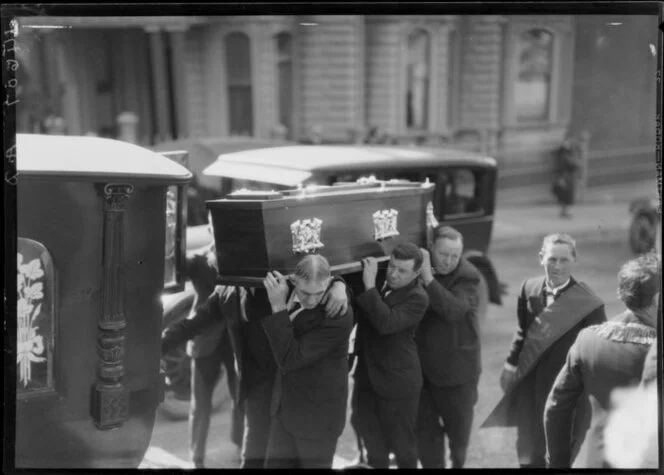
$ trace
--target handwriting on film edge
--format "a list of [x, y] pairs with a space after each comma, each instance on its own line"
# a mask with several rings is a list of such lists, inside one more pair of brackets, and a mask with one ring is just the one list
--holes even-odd
[[[17, 78], [10, 78], [6, 85], [7, 93], [3, 105], [9, 107], [16, 104], [20, 101], [16, 96], [16, 90], [18, 83]], [[3, 41], [2, 48], [2, 55], [3, 59], [6, 57], [7, 53], [16, 51], [16, 45], [14, 37]], [[12, 170], [5, 170], [4, 179], [6, 183], [12, 186], [16, 186], [17, 182], [17, 173], [14, 166]], [[16, 145], [14, 144], [6, 149], [4, 156], [7, 164], [14, 165], [16, 157]], [[19, 69], [20, 65], [18, 60], [14, 59], [6, 59], [5, 64], [8, 71], [15, 72]], [[12, 20], [10, 29], [4, 34], [11, 36], [16, 34], [16, 25], [15, 20]], [[14, 90], [14, 95], [13, 100], [10, 96], [10, 90]]]

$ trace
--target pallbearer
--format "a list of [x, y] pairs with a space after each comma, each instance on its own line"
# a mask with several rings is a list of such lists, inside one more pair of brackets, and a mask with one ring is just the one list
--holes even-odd
[[351, 306], [337, 318], [326, 318], [322, 300], [332, 279], [328, 260], [319, 255], [307, 255], [298, 263], [290, 279], [294, 285], [293, 291], [289, 289], [287, 279], [277, 271], [269, 272], [264, 280], [273, 313], [261, 319], [278, 369], [272, 395], [271, 410], [272, 420], [267, 451], [266, 468], [331, 468], [338, 438], [341, 434], [345, 424], [348, 393], [348, 342], [353, 323]]
[[369, 465], [375, 468], [389, 468], [389, 452], [395, 453], [399, 468], [416, 468], [418, 455], [415, 427], [422, 380], [421, 366], [415, 341], [415, 331], [427, 308], [429, 301], [428, 297], [418, 280], [422, 263], [422, 255], [418, 247], [410, 242], [396, 246], [390, 256], [385, 283], [379, 291], [376, 286], [377, 264], [376, 259], [370, 257], [363, 260], [363, 280], [365, 291], [357, 297], [358, 314], [358, 325], [356, 345], [360, 345], [358, 364], [355, 375], [355, 387], [357, 402], [355, 420], [366, 445]]

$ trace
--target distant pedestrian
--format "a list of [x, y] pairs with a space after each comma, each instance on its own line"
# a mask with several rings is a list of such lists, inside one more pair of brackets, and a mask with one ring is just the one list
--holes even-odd
[[[548, 468], [608, 468], [603, 440], [603, 432], [610, 409], [611, 395], [614, 389], [638, 385], [642, 377], [645, 358], [650, 348], [656, 341], [657, 311], [661, 281], [661, 268], [655, 254], [647, 254], [624, 264], [618, 275], [618, 294], [627, 310], [611, 321], [589, 327], [581, 331], [569, 351], [566, 362], [556, 379], [547, 400], [544, 416], [548, 463]], [[589, 427], [584, 416], [590, 416]]]
[[500, 383], [505, 395], [481, 427], [517, 427], [517, 454], [521, 468], [545, 468], [546, 447], [543, 420], [545, 402], [555, 379], [564, 364], [569, 349], [579, 333], [583, 328], [606, 321], [603, 302], [588, 286], [575, 280], [571, 275], [577, 257], [575, 240], [565, 234], [554, 234], [545, 237], [539, 254], [540, 264], [544, 270], [544, 276], [527, 279], [522, 285], [517, 304], [518, 326], [507, 361], [500, 377]]
[[569, 209], [575, 202], [575, 198], [578, 178], [582, 168], [581, 159], [581, 150], [579, 145], [568, 132], [563, 143], [555, 152], [556, 158], [556, 169], [552, 191], [558, 202], [561, 207], [560, 217], [565, 218], [572, 218]]

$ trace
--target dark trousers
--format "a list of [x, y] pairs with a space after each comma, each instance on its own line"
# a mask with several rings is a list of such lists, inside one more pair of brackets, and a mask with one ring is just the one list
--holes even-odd
[[543, 418], [546, 396], [538, 395], [536, 389], [536, 372], [532, 372], [520, 385], [515, 396], [515, 406], [518, 410], [517, 425], [517, 437], [516, 446], [519, 463], [522, 468], [546, 468], [546, 443]]
[[[440, 387], [432, 385], [425, 379], [420, 398], [417, 429], [419, 455], [423, 468], [445, 468], [445, 433], [448, 438], [453, 468], [463, 468], [465, 461], [472, 426], [474, 407], [478, 399], [477, 386], [478, 380], [462, 385], [451, 387]], [[438, 421], [442, 419], [443, 425]]]
[[189, 417], [190, 449], [190, 455], [193, 462], [198, 466], [203, 464], [205, 457], [206, 447], [212, 410], [212, 398], [214, 389], [222, 375], [222, 362], [226, 369], [227, 381], [232, 405], [231, 440], [237, 447], [241, 445], [243, 429], [242, 412], [234, 398], [236, 393], [237, 379], [233, 365], [232, 353], [228, 359], [228, 350], [220, 340], [214, 352], [208, 356], [191, 359], [191, 397]]
[[244, 399], [245, 425], [241, 468], [264, 468], [271, 425], [270, 407], [272, 395], [273, 380], [270, 379], [259, 384], [255, 384], [252, 388], [248, 390]]
[[272, 418], [270, 431], [265, 468], [312, 468], [331, 469], [337, 442], [337, 437], [326, 439], [305, 439], [294, 435], [286, 430], [278, 416]]
[[415, 432], [419, 399], [419, 393], [415, 393], [412, 397], [395, 400], [380, 398], [371, 388], [355, 386], [354, 391], [357, 391], [357, 413], [356, 418], [357, 428], [366, 446], [368, 464], [375, 468], [389, 468], [389, 452], [395, 453], [398, 468], [417, 468], [417, 440]]

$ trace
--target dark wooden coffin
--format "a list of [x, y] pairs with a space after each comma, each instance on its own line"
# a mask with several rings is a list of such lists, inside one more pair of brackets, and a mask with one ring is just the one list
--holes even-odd
[[360, 270], [360, 259], [370, 256], [387, 259], [397, 244], [408, 240], [424, 247], [427, 243], [427, 223], [433, 215], [432, 200], [434, 185], [427, 183], [375, 181], [367, 184], [348, 184], [275, 192], [238, 192], [219, 200], [209, 201], [205, 204], [211, 213], [219, 266], [219, 281], [228, 284], [262, 285], [262, 279], [268, 271], [291, 272], [299, 260], [308, 253], [320, 253], [328, 259], [335, 273], [343, 274]]

